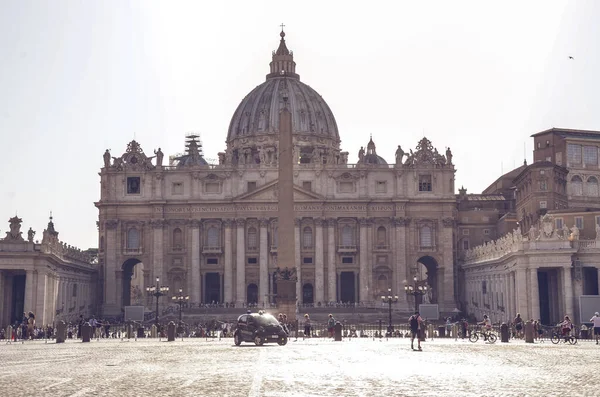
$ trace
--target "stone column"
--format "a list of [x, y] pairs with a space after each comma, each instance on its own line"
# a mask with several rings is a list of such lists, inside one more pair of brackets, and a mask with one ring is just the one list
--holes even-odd
[[572, 279], [571, 270], [571, 266], [566, 266], [562, 268], [563, 277], [564, 305], [565, 310], [563, 315], [567, 315], [573, 320], [575, 316], [575, 310]]
[[267, 228], [269, 223], [268, 219], [262, 218], [259, 223], [260, 226], [259, 243], [259, 295], [258, 299], [264, 308], [268, 302], [269, 285], [268, 262], [268, 237]]
[[7, 289], [5, 285], [6, 280], [5, 278], [4, 271], [0, 270], [0, 326], [2, 326], [7, 323], [7, 322], [4, 317], [6, 303], [12, 300], [13, 299], [8, 299], [7, 294]]
[[161, 285], [166, 283], [166, 278], [164, 272], [163, 266], [164, 256], [164, 229], [165, 221], [162, 219], [151, 222], [153, 229], [153, 251], [152, 255], [153, 259], [153, 277], [154, 281], [158, 276], [162, 280]]
[[195, 303], [200, 302], [201, 287], [200, 284], [200, 220], [192, 220], [190, 224], [191, 228], [191, 267], [190, 271], [191, 277], [191, 292], [189, 290], [190, 302]]
[[[406, 243], [406, 228], [410, 222], [409, 218], [398, 217], [393, 220], [395, 238], [392, 245], [395, 254], [394, 273], [397, 275], [396, 280], [397, 292], [399, 299], [399, 307], [408, 307], [408, 302], [406, 293], [403, 291], [404, 285], [409, 279], [407, 272]], [[414, 310], [411, 306], [410, 311]]]
[[315, 228], [315, 301], [318, 302], [324, 303], [325, 298], [324, 291], [324, 267], [323, 260], [324, 262], [323, 235], [323, 220], [319, 218], [314, 218]]
[[528, 279], [527, 269], [522, 268], [518, 268], [515, 275], [516, 281], [516, 304], [517, 312], [520, 313], [522, 318], [527, 319], [531, 316], [528, 310], [527, 278]]
[[302, 273], [301, 254], [300, 241], [301, 235], [300, 228], [301, 222], [301, 218], [294, 218], [294, 228], [295, 234], [294, 238], [295, 248], [295, 263], [297, 271], [296, 296], [298, 302], [303, 302], [303, 295], [302, 290], [303, 284]]
[[[203, 303], [211, 303], [206, 300], [207, 299], [205, 295], [206, 295], [206, 283], [205, 274], [203, 273], [202, 272], [200, 276], [201, 278], [201, 289], [200, 302]], [[225, 302], [227, 302], [226, 299]]]
[[440, 237], [438, 243], [443, 252], [443, 279], [437, 284], [442, 286], [443, 297], [438, 295], [438, 302], [443, 303], [442, 307], [439, 309], [450, 312], [456, 307], [456, 303], [454, 293], [454, 259], [453, 254], [454, 250], [453, 233], [455, 223], [453, 218], [446, 218], [442, 220]]
[[224, 232], [224, 240], [222, 246], [224, 246], [224, 262], [225, 260], [224, 269], [224, 298], [225, 302], [230, 303], [234, 302], [233, 295], [233, 259], [232, 224], [232, 220], [228, 219], [224, 219], [223, 224], [225, 229]]
[[367, 240], [367, 222], [366, 218], [361, 218], [359, 221], [359, 242], [358, 240], [359, 251], [359, 302], [364, 303], [371, 300], [369, 297], [368, 283], [369, 273], [368, 259]]
[[529, 270], [530, 274], [530, 291], [531, 295], [530, 299], [531, 305], [531, 315], [530, 317], [537, 321], [540, 317], [540, 305], [539, 296], [538, 273], [538, 268], [532, 268]]
[[24, 312], [33, 311], [35, 310], [34, 294], [33, 294], [35, 286], [34, 282], [33, 271], [31, 270], [27, 270], [26, 273], [25, 287], [24, 308]]
[[237, 244], [236, 247], [236, 304], [242, 305], [246, 300], [245, 263], [245, 219], [241, 218], [237, 218], [236, 221], [237, 228], [236, 239]]
[[[117, 268], [117, 253], [120, 248], [119, 242], [117, 238], [117, 234], [118, 220], [108, 220], [105, 222], [106, 238], [105, 270], [104, 281], [105, 303], [109, 308], [110, 314], [119, 314], [121, 310], [117, 307], [116, 292], [116, 287], [115, 272]], [[65, 306], [68, 306], [67, 300], [68, 294], [65, 298]]]
[[333, 302], [338, 301], [337, 297], [336, 284], [336, 266], [335, 259], [336, 261], [335, 242], [335, 228], [336, 220], [332, 218], [327, 220], [328, 240], [328, 256], [327, 265], [328, 273], [327, 277], [328, 285], [328, 301]]

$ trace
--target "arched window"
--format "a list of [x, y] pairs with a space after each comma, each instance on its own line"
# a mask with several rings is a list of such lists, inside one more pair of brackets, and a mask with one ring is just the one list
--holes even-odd
[[386, 276], [381, 274], [378, 278], [377, 283], [378, 290], [381, 295], [386, 295], [387, 297], [388, 289], [388, 280]]
[[312, 248], [313, 246], [313, 236], [312, 229], [309, 227], [305, 227], [303, 230], [303, 248]]
[[344, 225], [342, 229], [342, 246], [353, 246], [354, 244], [354, 235], [352, 227], [349, 225]]
[[581, 196], [583, 193], [583, 184], [582, 179], [578, 176], [574, 176], [571, 180], [571, 190], [573, 195], [577, 196]]
[[599, 194], [599, 187], [597, 178], [592, 176], [588, 178], [587, 183], [587, 192], [586, 192], [588, 196], [597, 197]]
[[423, 247], [429, 248], [433, 247], [432, 230], [430, 226], [422, 226], [420, 229], [420, 246]]
[[135, 228], [129, 228], [127, 232], [127, 242], [126, 240], [127, 245], [127, 249], [139, 249], [140, 241], [139, 235], [139, 231]]
[[218, 229], [214, 226], [212, 226], [208, 228], [207, 233], [207, 246], [212, 247], [219, 247], [219, 234]]
[[386, 232], [386, 228], [382, 226], [379, 226], [377, 230], [377, 238], [376, 242], [377, 246], [385, 246], [386, 244], [387, 239]]
[[173, 230], [173, 238], [172, 242], [173, 248], [182, 248], [183, 244], [183, 240], [182, 233], [181, 229], [177, 228]]
[[248, 249], [256, 249], [258, 244], [257, 241], [257, 232], [256, 228], [252, 227], [251, 226], [248, 230]]

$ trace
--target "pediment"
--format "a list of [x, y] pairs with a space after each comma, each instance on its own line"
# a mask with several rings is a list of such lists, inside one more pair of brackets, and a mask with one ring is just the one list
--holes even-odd
[[[234, 198], [234, 200], [243, 200], [278, 201], [278, 181], [273, 181], [250, 192], [245, 193]], [[322, 201], [326, 199], [324, 197], [311, 191], [306, 190], [296, 185], [293, 186], [294, 192], [294, 201], [311, 201], [315, 200]]]

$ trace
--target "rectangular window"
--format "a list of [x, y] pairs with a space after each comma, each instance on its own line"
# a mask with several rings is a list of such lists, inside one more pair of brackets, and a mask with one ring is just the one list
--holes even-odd
[[583, 217], [576, 217], [574, 218], [575, 222], [575, 226], [579, 229], [582, 230], [584, 226], [584, 224]]
[[175, 195], [182, 195], [183, 193], [183, 183], [181, 182], [176, 182], [172, 184], [172, 194]]
[[212, 258], [210, 257], [206, 259], [207, 266], [208, 265], [218, 265], [218, 258]]
[[353, 257], [342, 257], [342, 263], [345, 264], [352, 264], [353, 262]]
[[547, 209], [547, 201], [540, 201], [539, 204], [539, 208], [542, 209]]
[[581, 164], [582, 160], [582, 154], [581, 145], [572, 144], [568, 144], [567, 147], [567, 163], [570, 164]]
[[210, 182], [206, 182], [205, 185], [205, 192], [209, 194], [219, 194], [220, 192], [220, 183]]
[[547, 181], [543, 180], [539, 181], [539, 186], [541, 191], [546, 191], [547, 189]]
[[248, 264], [257, 264], [257, 258], [255, 257], [248, 257], [247, 260]]
[[563, 219], [561, 218], [556, 218], [555, 221], [555, 228], [560, 230], [561, 229], [563, 228]]
[[545, 170], [540, 170], [540, 175], [545, 175]]
[[468, 229], [463, 229], [462, 231], [462, 235], [468, 235], [470, 234], [470, 230]]
[[253, 182], [247, 182], [247, 191], [250, 192], [254, 191], [256, 189], [257, 185], [255, 181], [251, 181]]
[[388, 264], [387, 263], [387, 256], [385, 255], [378, 255], [377, 258], [377, 264], [382, 265]]
[[127, 177], [127, 194], [140, 194], [140, 177]]
[[585, 165], [598, 165], [598, 148], [595, 146], [584, 146], [583, 149], [583, 161]]
[[312, 257], [304, 257], [303, 259], [303, 263], [306, 264], [312, 264], [313, 262], [313, 261]]
[[339, 189], [340, 193], [352, 193], [354, 190], [354, 182], [340, 182], [339, 185]]
[[303, 181], [302, 183], [302, 187], [303, 189], [308, 191], [312, 191], [312, 182], [310, 181]]
[[420, 175], [419, 178], [419, 192], [423, 192], [427, 191], [428, 192], [432, 191], [432, 179], [431, 175]]
[[469, 240], [463, 240], [463, 242], [462, 246], [463, 250], [468, 250], [469, 248]]
[[484, 229], [484, 233], [485, 235], [489, 235], [490, 234], [490, 230], [488, 229]]
[[377, 181], [376, 184], [376, 193], [386, 193], [386, 181]]

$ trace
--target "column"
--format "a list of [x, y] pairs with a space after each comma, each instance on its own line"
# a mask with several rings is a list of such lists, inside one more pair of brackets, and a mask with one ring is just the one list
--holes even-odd
[[4, 271], [0, 270], [0, 326], [4, 326], [2, 325], [9, 323], [4, 319], [5, 307], [6, 303], [12, 300], [13, 299], [7, 299], [7, 289], [5, 286], [6, 279], [5, 278]]
[[337, 284], [336, 285], [337, 289], [336, 298], [336, 302], [340, 302], [341, 300], [341, 273], [337, 273], [336, 276], [336, 280]]
[[236, 304], [240, 305], [246, 301], [245, 269], [245, 219], [239, 217], [236, 221], [237, 228], [236, 241], [237, 242], [236, 249]]
[[395, 231], [394, 233], [393, 248], [395, 255], [394, 273], [397, 275], [396, 280], [397, 291], [396, 292], [399, 298], [400, 306], [398, 307], [408, 307], [408, 302], [406, 293], [403, 291], [405, 280], [412, 281], [408, 279], [407, 270], [406, 247], [406, 227], [409, 223], [408, 218], [395, 218], [393, 223]]
[[224, 301], [228, 303], [232, 303], [234, 301], [233, 296], [233, 259], [232, 250], [233, 246], [232, 239], [232, 220], [228, 219], [224, 219], [223, 224], [225, 229], [224, 232], [224, 241], [222, 245], [224, 245], [224, 262], [225, 260], [224, 269]]
[[154, 280], [158, 276], [162, 282], [161, 284], [166, 284], [165, 274], [163, 269], [164, 253], [164, 230], [165, 220], [157, 220], [152, 222], [153, 230], [153, 277]]
[[442, 310], [450, 311], [457, 307], [454, 292], [454, 254], [453, 256], [454, 248], [453, 237], [454, 225], [455, 223], [453, 218], [444, 218], [441, 223], [441, 229], [440, 238], [438, 242], [443, 252], [443, 279], [437, 284], [442, 286], [442, 296], [438, 296], [438, 302], [440, 302], [440, 297], [443, 304]]
[[332, 218], [327, 220], [328, 240], [328, 261], [327, 259], [328, 273], [327, 277], [328, 283], [328, 301], [333, 302], [338, 301], [336, 287], [336, 282], [337, 278], [336, 267], [335, 258], [336, 260], [335, 245], [335, 228], [336, 220]]
[[[119, 242], [117, 238], [117, 233], [118, 221], [114, 220], [109, 220], [105, 222], [106, 238], [106, 252], [104, 281], [105, 301], [104, 303], [109, 306], [113, 306], [113, 309], [110, 314], [119, 314], [120, 310], [115, 307], [117, 303], [116, 296], [116, 289], [115, 272], [117, 268], [116, 259], [117, 261], [117, 253], [120, 248]], [[65, 306], [69, 306], [70, 300], [65, 299]], [[68, 294], [64, 297], [67, 298]]]
[[531, 295], [530, 299], [531, 305], [531, 309], [532, 309], [530, 318], [537, 320], [540, 318], [540, 307], [539, 296], [538, 273], [538, 268], [533, 268], [529, 270], [530, 274], [530, 289]]
[[268, 235], [267, 231], [268, 223], [268, 219], [264, 218], [259, 221], [260, 228], [259, 233], [259, 302], [264, 308], [269, 301], [268, 298], [269, 290], [268, 259]]
[[[200, 302], [203, 303], [210, 303], [207, 301], [206, 292], [206, 282], [205, 275], [203, 272], [200, 277], [201, 277], [201, 287]], [[225, 302], [229, 302], [227, 301], [225, 300]]]
[[324, 290], [324, 267], [323, 260], [324, 262], [323, 231], [323, 220], [319, 218], [314, 218], [315, 228], [315, 301], [318, 302], [324, 303], [325, 299]]
[[368, 287], [368, 279], [369, 275], [368, 266], [367, 235], [367, 221], [364, 217], [359, 220], [359, 242], [358, 240], [359, 251], [359, 302], [365, 302], [370, 301]]
[[528, 312], [527, 285], [527, 277], [528, 279], [527, 269], [522, 268], [518, 268], [515, 273], [516, 299], [516, 308], [517, 312], [521, 314], [522, 318], [528, 319], [530, 317], [530, 313]]
[[575, 316], [575, 310], [573, 293], [573, 289], [571, 271], [571, 266], [567, 266], [562, 268], [563, 277], [564, 303], [565, 312], [564, 315], [568, 315], [573, 320]]
[[191, 223], [191, 262], [191, 291], [189, 291], [190, 300], [192, 303], [196, 303], [200, 302], [200, 296], [201, 292], [200, 283], [200, 221], [194, 219]]
[[33, 277], [33, 270], [27, 270], [26, 273], [25, 287], [24, 308], [24, 312], [32, 311], [35, 310], [34, 303], [35, 305], [33, 292], [35, 287]]
[[303, 283], [302, 274], [301, 255], [300, 242], [301, 234], [300, 232], [301, 218], [294, 218], [295, 241], [295, 261], [297, 272], [296, 295], [297, 301], [303, 303]]

